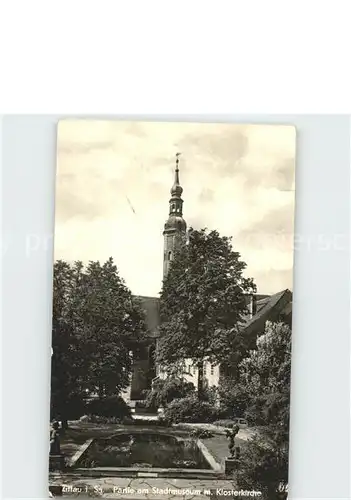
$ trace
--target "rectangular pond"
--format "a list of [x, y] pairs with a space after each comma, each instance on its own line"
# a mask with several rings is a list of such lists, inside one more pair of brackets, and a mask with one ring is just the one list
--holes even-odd
[[100, 438], [94, 439], [77, 461], [74, 466], [76, 468], [93, 469], [102, 468], [139, 468], [148, 469], [155, 468], [211, 470], [211, 466], [204, 456], [197, 444], [196, 440], [190, 439], [182, 439], [173, 435], [154, 432], [127, 432], [123, 432], [117, 433], [108, 438]]

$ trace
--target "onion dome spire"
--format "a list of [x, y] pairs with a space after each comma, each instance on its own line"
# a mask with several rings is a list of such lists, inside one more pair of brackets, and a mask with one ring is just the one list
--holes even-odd
[[176, 153], [176, 165], [175, 172], [174, 183], [171, 189], [171, 193], [172, 197], [179, 197], [182, 195], [183, 189], [180, 184], [179, 179], [179, 157], [182, 153]]

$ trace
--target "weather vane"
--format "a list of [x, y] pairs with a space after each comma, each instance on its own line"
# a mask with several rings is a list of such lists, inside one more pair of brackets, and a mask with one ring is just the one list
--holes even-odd
[[176, 165], [178, 168], [179, 160], [179, 156], [182, 154], [179, 152], [177, 153], [176, 154]]

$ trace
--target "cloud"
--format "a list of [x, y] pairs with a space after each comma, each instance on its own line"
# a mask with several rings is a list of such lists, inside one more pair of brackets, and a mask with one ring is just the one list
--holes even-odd
[[238, 238], [247, 238], [251, 236], [256, 237], [254, 236], [260, 237], [276, 235], [284, 235], [288, 236], [293, 235], [294, 227], [294, 199], [290, 199], [292, 200], [286, 205], [262, 214], [262, 217], [257, 221], [243, 230], [238, 234]]
[[233, 242], [247, 263], [247, 274], [259, 277], [261, 293], [272, 289], [274, 282], [284, 289], [291, 285], [287, 276], [292, 274], [292, 253], [288, 241], [294, 204], [294, 175], [295, 131], [293, 127], [210, 124], [65, 120], [58, 125], [58, 174], [57, 183], [55, 257], [70, 260], [104, 260], [112, 256], [133, 293], [147, 295], [157, 294], [161, 288], [163, 249], [162, 231], [168, 212], [168, 205], [174, 173], [175, 153], [181, 151], [180, 178], [183, 188], [184, 214], [188, 227], [218, 229], [221, 234], [233, 237]]
[[292, 290], [293, 286], [293, 274], [291, 269], [283, 270], [279, 270], [272, 268], [265, 271], [257, 271], [255, 277], [255, 282], [259, 289], [263, 290], [265, 291], [261, 293], [269, 294], [273, 294], [283, 290], [288, 289]]
[[63, 144], [59, 147], [58, 154], [61, 155], [82, 154], [86, 154], [91, 152], [95, 150], [99, 151], [100, 150], [105, 150], [111, 147], [112, 149], [112, 143], [105, 141], [102, 141], [93, 143], [92, 142], [84, 144], [84, 143], [67, 142]]
[[287, 158], [280, 163], [277, 167], [276, 172], [276, 185], [277, 189], [284, 191], [293, 191], [295, 182], [295, 158]]
[[212, 202], [214, 200], [215, 194], [214, 190], [213, 189], [205, 188], [200, 192], [199, 198], [199, 202], [202, 203]]
[[[248, 146], [247, 127], [233, 125], [225, 130], [222, 134], [213, 128], [211, 133], [206, 133], [199, 135], [199, 132], [186, 135], [179, 143], [180, 148], [190, 154], [190, 157], [186, 160], [183, 168], [186, 170], [192, 168], [190, 158], [194, 156], [203, 161], [204, 166], [204, 170], [208, 170], [216, 175], [227, 176], [235, 175], [235, 169], [238, 162], [245, 156]], [[222, 126], [219, 125], [219, 131]]]

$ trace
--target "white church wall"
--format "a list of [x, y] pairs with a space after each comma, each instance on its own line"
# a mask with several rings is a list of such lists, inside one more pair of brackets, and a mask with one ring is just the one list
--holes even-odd
[[[203, 375], [206, 380], [208, 387], [217, 387], [219, 383], [220, 371], [220, 365], [214, 365], [207, 361], [204, 361], [204, 371]], [[192, 359], [185, 359], [183, 365], [183, 370], [182, 375], [187, 382], [193, 383], [196, 389], [198, 389], [198, 369], [193, 363]], [[158, 370], [158, 378], [165, 379], [167, 374], [163, 371]]]
[[[207, 382], [207, 387], [214, 387], [218, 386], [219, 380], [220, 369], [219, 365], [214, 365], [207, 361], [204, 362], [203, 375], [204, 378]], [[191, 359], [186, 359], [184, 363], [184, 371], [183, 375], [186, 380], [193, 383], [196, 389], [198, 388], [198, 369], [193, 363]]]

